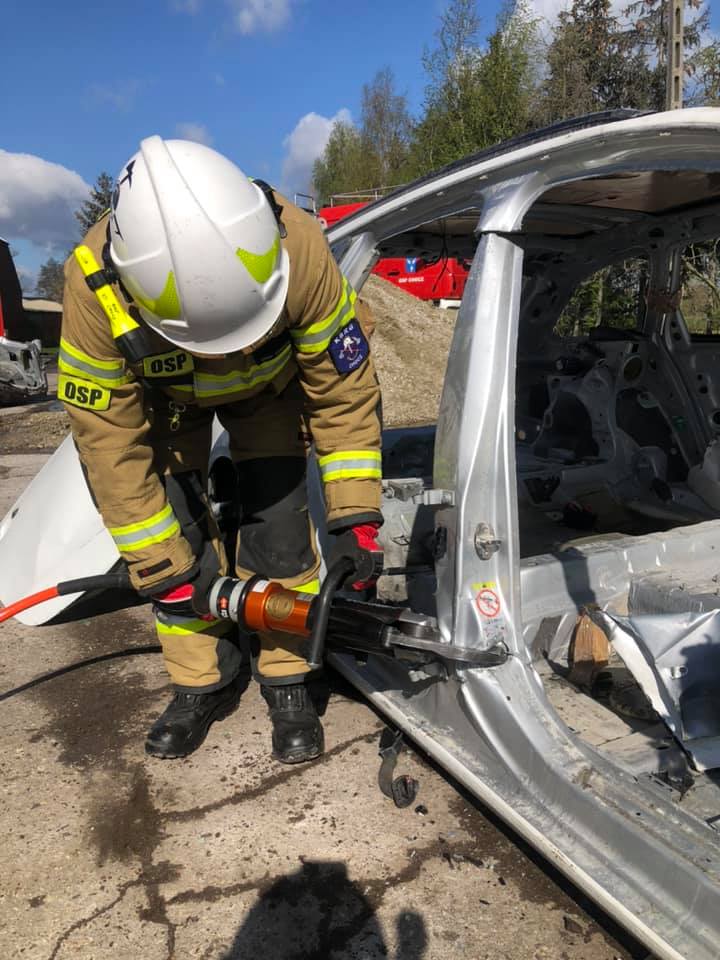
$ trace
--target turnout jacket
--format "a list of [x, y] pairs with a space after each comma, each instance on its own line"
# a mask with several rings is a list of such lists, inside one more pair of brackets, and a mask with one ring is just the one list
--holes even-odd
[[[58, 364], [58, 397], [64, 402], [87, 480], [104, 522], [129, 568], [134, 586], [147, 589], [190, 568], [195, 560], [166, 496], [153, 421], [161, 409], [180, 418], [187, 407], [213, 407], [281, 393], [295, 377], [303, 388], [305, 421], [314, 442], [324, 489], [329, 527], [338, 529], [354, 520], [381, 519], [380, 391], [366, 336], [359, 321], [369, 316], [337, 266], [318, 221], [277, 194], [287, 235], [281, 242], [289, 254], [290, 272], [286, 303], [279, 322], [265, 341], [248, 350], [216, 358], [196, 357], [144, 327], [154, 353], [135, 364], [126, 360], [113, 337], [109, 317], [88, 283], [75, 254], [66, 261], [62, 330]], [[108, 221], [107, 214], [89, 231], [83, 243], [101, 266]], [[138, 313], [117, 283], [110, 287], [123, 311], [142, 324]], [[172, 445], [172, 421], [162, 439]]]

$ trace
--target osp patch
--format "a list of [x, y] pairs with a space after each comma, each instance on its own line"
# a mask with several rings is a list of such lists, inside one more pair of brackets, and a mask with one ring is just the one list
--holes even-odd
[[353, 319], [340, 330], [332, 339], [328, 347], [329, 352], [338, 373], [346, 375], [355, 370], [369, 357], [369, 344], [363, 333], [357, 320]]
[[88, 381], [75, 377], [61, 374], [58, 379], [58, 389], [57, 393], [60, 400], [78, 407], [103, 411], [109, 408], [111, 394], [110, 390]]

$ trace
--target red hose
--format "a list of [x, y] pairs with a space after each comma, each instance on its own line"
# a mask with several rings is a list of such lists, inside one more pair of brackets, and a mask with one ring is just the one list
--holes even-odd
[[28, 596], [6, 607], [0, 609], [0, 623], [1, 623], [36, 605], [59, 596], [58, 587], [54, 586]]

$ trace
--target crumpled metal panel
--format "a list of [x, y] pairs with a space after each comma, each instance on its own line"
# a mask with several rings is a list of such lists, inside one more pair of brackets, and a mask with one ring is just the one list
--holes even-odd
[[625, 617], [602, 615], [614, 648], [626, 664], [660, 716], [691, 756], [697, 769], [704, 770], [720, 767], [720, 609], [705, 612], [642, 614]]

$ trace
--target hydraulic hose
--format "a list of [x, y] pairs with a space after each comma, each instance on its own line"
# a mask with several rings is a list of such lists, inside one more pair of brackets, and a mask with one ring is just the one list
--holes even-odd
[[333, 598], [338, 588], [347, 577], [355, 571], [355, 564], [350, 558], [342, 557], [330, 568], [322, 585], [320, 592], [313, 605], [312, 624], [307, 660], [310, 669], [318, 669], [322, 667], [326, 634]]
[[0, 609], [0, 624], [24, 611], [50, 599], [75, 593], [82, 593], [95, 590], [120, 589], [129, 588], [130, 583], [127, 571], [118, 572], [66, 581], [28, 596]]

